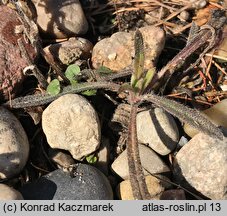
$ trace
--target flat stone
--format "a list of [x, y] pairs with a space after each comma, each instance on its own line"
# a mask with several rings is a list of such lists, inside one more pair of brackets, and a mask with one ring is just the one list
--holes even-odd
[[[200, 111], [204, 114], [209, 118], [211, 122], [212, 122], [218, 126], [221, 126], [227, 129], [227, 111], [226, 113], [227, 107], [227, 99], [225, 99], [217, 103], [210, 108], [203, 111]], [[196, 129], [187, 124], [184, 124], [184, 129], [185, 133], [191, 137], [192, 137], [199, 133], [200, 132]]]
[[4, 184], [0, 184], [0, 192], [1, 190], [0, 196], [0, 200], [23, 200], [23, 197], [20, 192], [11, 187], [8, 187], [10, 186]]
[[92, 166], [84, 164], [78, 164], [75, 166], [75, 170], [73, 170], [74, 175], [70, 176], [70, 173], [64, 172], [59, 169], [52, 172], [42, 177], [35, 182], [30, 183], [21, 188], [20, 190], [25, 200], [109, 200], [113, 199], [113, 194], [112, 189], [108, 180], [103, 173], [96, 168]]
[[82, 34], [86, 33], [88, 29], [88, 24], [79, 0], [47, 0], [43, 1], [37, 0], [32, 0], [36, 8], [37, 14], [37, 22], [42, 32], [48, 36], [52, 38], [65, 38]]
[[29, 151], [29, 144], [27, 136], [21, 124], [17, 118], [9, 111], [6, 109], [2, 107], [0, 107], [0, 179], [10, 178], [13, 177], [21, 172], [25, 165], [28, 159]]
[[205, 196], [211, 199], [227, 199], [227, 141], [226, 137], [222, 140], [215, 138], [209, 136], [202, 133], [199, 133], [192, 138], [188, 143], [183, 146], [177, 154], [174, 163], [174, 176], [177, 181], [182, 185], [188, 186], [193, 188]]
[[100, 142], [100, 126], [98, 117], [95, 110], [87, 100], [83, 97], [79, 95], [73, 94], [67, 94], [59, 98], [51, 103], [44, 111], [42, 117], [42, 124], [43, 130], [46, 135], [48, 144], [53, 148], [57, 148], [67, 150], [71, 153], [74, 159], [81, 160], [85, 156], [90, 154], [99, 148]]
[[[113, 34], [110, 38], [106, 38], [100, 41], [94, 46], [92, 54], [92, 64], [94, 68], [99, 68], [100, 66], [104, 66], [109, 68], [114, 71], [117, 71], [123, 69], [128, 66], [132, 65], [135, 50], [134, 49], [134, 32], [118, 32]], [[145, 47], [144, 51], [145, 53], [145, 69], [149, 69], [153, 67], [164, 46], [165, 42], [165, 35], [164, 31], [160, 28], [152, 26], [147, 26], [139, 29], [143, 35]]]
[[[170, 188], [170, 184], [169, 184], [154, 177], [150, 175], [148, 175], [144, 177], [147, 185], [148, 191], [150, 194], [152, 199], [157, 200], [158, 198], [159, 200], [162, 193], [166, 188]], [[123, 180], [118, 186], [117, 191], [118, 195], [121, 200], [134, 200], [130, 180]], [[167, 178], [161, 177], [163, 178], [167, 180]]]
[[[150, 173], [155, 174], [166, 173], [170, 171], [168, 167], [154, 151], [150, 148], [144, 145], [139, 145], [140, 156], [142, 165], [145, 170], [144, 169], [144, 174], [146, 175], [150, 174], [146, 171], [147, 169]], [[118, 156], [112, 164], [111, 167], [114, 172], [122, 178], [124, 179], [128, 179], [129, 177], [129, 172], [127, 154], [127, 150], [125, 150]]]
[[175, 121], [173, 117], [162, 109], [160, 108], [155, 108], [154, 110], [150, 110], [141, 112], [137, 114], [137, 133], [138, 139], [141, 143], [148, 144], [150, 148], [151, 148], [159, 154], [162, 155], [166, 155], [170, 153], [170, 152], [174, 150], [179, 140], [179, 132]]

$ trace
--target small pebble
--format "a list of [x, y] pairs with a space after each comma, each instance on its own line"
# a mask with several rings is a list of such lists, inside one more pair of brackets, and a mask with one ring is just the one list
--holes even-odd
[[85, 39], [81, 38], [77, 38], [73, 37], [75, 38], [71, 38], [68, 40], [60, 43], [54, 44], [52, 44], [44, 48], [44, 53], [45, 51], [46, 55], [51, 55], [51, 59], [56, 59], [56, 62], [60, 62], [61, 64], [66, 65], [72, 64], [74, 63], [79, 59], [87, 60], [91, 55], [91, 52], [93, 47], [92, 43]]
[[61, 97], [54, 101], [44, 110], [42, 118], [42, 124], [43, 130], [47, 138], [48, 144], [53, 148], [57, 148], [67, 150], [70, 152], [74, 159], [79, 160], [86, 156], [90, 154], [99, 148], [100, 142], [100, 135], [101, 131], [98, 117], [96, 112], [89, 102], [83, 97], [79, 95], [75, 94], [68, 94]]
[[46, 34], [49, 38], [66, 38], [72, 36], [80, 35], [86, 33], [88, 29], [88, 24], [79, 0], [47, 0], [43, 1], [37, 0], [32, 0], [36, 8], [37, 14], [37, 22], [42, 32]]
[[[150, 175], [146, 176], [145, 175], [145, 179], [149, 193], [150, 193], [152, 201], [153, 200], [159, 200], [162, 193], [166, 188], [170, 188], [171, 186], [171, 185], [154, 177]], [[133, 194], [132, 191], [131, 184], [129, 180], [124, 180], [118, 185], [117, 189], [117, 193], [120, 199], [123, 200], [134, 200]], [[168, 180], [167, 178], [163, 177], [162, 177], [164, 180]], [[158, 176], [160, 177], [162, 176]]]
[[15, 176], [21, 172], [25, 165], [28, 159], [29, 151], [29, 144], [27, 136], [21, 124], [17, 118], [9, 111], [6, 109], [2, 107], [0, 107], [0, 179], [10, 178]]
[[227, 139], [225, 136], [223, 140], [213, 138], [203, 133], [199, 133], [192, 138], [188, 143], [183, 146], [177, 154], [174, 163], [174, 176], [178, 183], [183, 186], [187, 187], [194, 188], [208, 198], [213, 199], [219, 199], [217, 200], [227, 199], [227, 195], [226, 191], [227, 187]]
[[23, 200], [23, 197], [20, 192], [11, 187], [8, 187], [10, 186], [4, 184], [0, 184], [0, 200]]
[[207, 0], [189, 0], [192, 4], [193, 2], [192, 7], [193, 7], [197, 9], [199, 9], [204, 8], [207, 4]]
[[150, 110], [141, 112], [137, 114], [137, 132], [138, 140], [144, 144], [148, 144], [150, 148], [151, 148], [159, 154], [162, 155], [166, 155], [168, 154], [175, 149], [176, 146], [179, 139], [179, 134], [177, 126], [173, 117], [162, 109], [160, 108], [155, 108], [154, 110]]
[[190, 15], [188, 11], [183, 11], [179, 14], [178, 18], [183, 21], [187, 21], [190, 17]]
[[113, 199], [113, 194], [112, 189], [108, 180], [106, 176], [100, 171], [96, 168], [90, 165], [82, 164], [78, 164], [72, 169], [71, 173], [64, 172], [60, 169], [54, 171], [42, 177], [35, 182], [29, 183], [23, 186], [20, 190], [25, 200], [109, 200]]
[[[141, 160], [142, 166], [151, 173], [154, 174], [167, 173], [170, 171], [168, 167], [152, 149], [144, 145], [139, 145], [140, 156]], [[111, 167], [113, 171], [123, 179], [128, 179], [129, 177], [129, 172], [127, 154], [127, 150], [125, 150], [116, 158]], [[146, 175], [150, 174], [148, 172], [144, 170], [144, 174]]]

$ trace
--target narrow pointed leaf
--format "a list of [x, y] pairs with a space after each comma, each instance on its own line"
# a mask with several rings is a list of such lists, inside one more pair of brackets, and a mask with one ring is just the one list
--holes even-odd
[[134, 87], [138, 80], [143, 76], [144, 70], [144, 58], [145, 58], [144, 54], [144, 50], [143, 37], [140, 31], [138, 30], [137, 29], [135, 33], [134, 44], [135, 51], [134, 64], [134, 70], [133, 74], [131, 78], [131, 85]]
[[146, 89], [146, 88], [150, 83], [156, 72], [156, 69], [154, 68], [152, 68], [148, 70], [144, 78], [143, 83], [143, 90]]
[[202, 132], [214, 137], [216, 137], [220, 139], [223, 139], [223, 134], [219, 128], [214, 124], [204, 115], [202, 113], [195, 109], [190, 108], [184, 105], [172, 100], [152, 94], [151, 94], [143, 96], [143, 100], [145, 100], [151, 102], [160, 107], [174, 116], [178, 118], [182, 121], [189, 124], [191, 126]]

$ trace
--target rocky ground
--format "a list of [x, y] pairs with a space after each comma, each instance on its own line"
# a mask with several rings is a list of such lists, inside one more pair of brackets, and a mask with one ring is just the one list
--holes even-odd
[[[227, 2], [215, 0], [185, 1], [181, 0], [157, 1], [112, 1], [90, 0], [82, 1], [54, 0], [34, 0], [30, 1], [20, 1], [16, 6], [10, 1], [1, 1], [0, 8], [0, 169], [0, 199], [116, 199], [129, 200], [134, 199], [130, 182], [127, 151], [127, 129], [130, 110], [124, 85], [130, 82], [130, 76], [124, 76], [113, 81], [123, 86], [121, 91], [116, 92], [108, 90], [84, 91], [80, 94], [67, 94], [59, 96], [64, 87], [86, 82], [104, 81], [106, 74], [115, 76], [127, 70], [131, 72], [135, 53], [134, 42], [135, 29], [139, 29], [143, 36], [145, 61], [144, 66], [145, 71], [155, 67], [158, 72], [181, 50], [187, 45], [187, 38], [191, 36], [188, 32], [194, 21], [199, 27], [208, 24], [213, 10], [227, 9]], [[198, 64], [182, 77], [183, 72], [198, 58], [210, 41], [181, 62], [182, 66], [176, 70], [167, 83], [152, 89], [155, 94], [164, 96], [198, 110], [219, 128], [225, 134], [221, 139], [202, 132], [177, 118], [160, 107], [147, 103], [140, 105], [137, 117], [137, 133], [139, 144], [139, 152], [147, 186], [152, 199], [227, 199], [227, 137], [227, 67], [226, 28], [226, 23], [215, 36], [215, 45], [203, 55]], [[15, 98], [31, 95], [48, 94], [55, 94], [55, 99], [48, 102], [39, 99], [37, 106], [31, 106], [32, 99], [22, 105], [18, 105], [21, 99], [14, 102]], [[25, 15], [25, 20], [17, 14], [18, 6]], [[77, 72], [79, 79], [71, 80]]]

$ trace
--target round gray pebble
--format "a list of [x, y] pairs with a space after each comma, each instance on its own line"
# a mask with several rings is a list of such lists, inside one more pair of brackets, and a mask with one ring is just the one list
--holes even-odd
[[6, 109], [2, 107], [0, 107], [0, 179], [10, 178], [13, 177], [21, 172], [25, 165], [27, 161], [29, 153], [29, 144], [27, 136], [21, 124], [17, 118], [9, 111]]
[[22, 188], [20, 190], [25, 200], [109, 200], [113, 199], [113, 194], [112, 189], [108, 180], [104, 174], [96, 168], [90, 165], [82, 164], [78, 164], [73, 167], [72, 172], [65, 172], [60, 169], [54, 171], [42, 177], [35, 182], [26, 185]]

